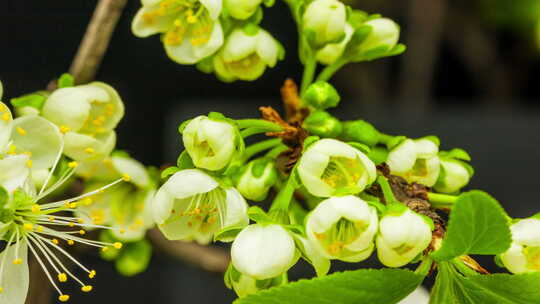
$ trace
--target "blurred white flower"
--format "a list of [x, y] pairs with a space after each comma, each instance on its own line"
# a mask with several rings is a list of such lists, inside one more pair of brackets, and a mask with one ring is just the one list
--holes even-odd
[[500, 256], [501, 260], [506, 268], [511, 272], [515, 274], [540, 271], [540, 220], [535, 218], [530, 218], [521, 220], [511, 226], [511, 229], [513, 242], [510, 248]]
[[386, 162], [388, 165], [392, 174], [400, 176], [409, 182], [417, 182], [429, 187], [433, 186], [439, 177], [440, 167], [440, 160], [438, 156], [438, 145], [426, 138], [416, 139], [417, 140], [407, 139], [396, 146], [392, 148], [388, 155]]

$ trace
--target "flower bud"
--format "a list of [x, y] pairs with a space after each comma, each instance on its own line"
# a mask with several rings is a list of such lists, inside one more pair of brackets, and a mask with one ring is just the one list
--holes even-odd
[[427, 221], [427, 219], [412, 211], [403, 205], [401, 205], [402, 209], [396, 212], [391, 212], [383, 216], [379, 225], [379, 232], [376, 239], [378, 257], [382, 264], [389, 267], [400, 267], [409, 263], [429, 245], [432, 239], [431, 225]]
[[232, 245], [231, 252], [231, 261], [235, 268], [240, 272], [258, 280], [262, 280], [276, 277], [286, 272], [296, 261], [296, 250], [294, 241], [291, 235], [282, 226], [275, 224], [266, 225], [254, 224], [243, 229], [237, 236]]
[[376, 49], [384, 49], [385, 51], [389, 51], [396, 46], [399, 38], [400, 33], [400, 29], [398, 25], [392, 20], [387, 18], [378, 18], [365, 22], [364, 25], [369, 25], [372, 29], [366, 39], [362, 42], [358, 48], [358, 51], [363, 54], [372, 51]]
[[245, 274], [240, 273], [231, 264], [225, 275], [225, 282], [228, 287], [233, 289], [239, 297], [243, 297], [252, 294], [256, 293], [262, 290], [268, 289], [274, 287], [287, 283], [287, 277], [285, 273], [277, 277], [263, 280], [258, 280]]
[[249, 162], [242, 170], [236, 180], [236, 189], [246, 198], [253, 201], [261, 201], [265, 199], [269, 190], [275, 183], [277, 179], [277, 171], [275, 166], [275, 162], [271, 159], [261, 158]]
[[340, 135], [342, 131], [342, 123], [336, 118], [331, 115], [325, 111], [313, 111], [304, 121], [302, 127], [307, 130], [310, 134], [315, 135], [322, 137], [329, 137], [334, 138]]
[[283, 47], [266, 31], [256, 26], [252, 26], [245, 30], [241, 29], [235, 29], [228, 37], [223, 48], [214, 58], [214, 68], [217, 76], [225, 81], [233, 81], [238, 79], [248, 81], [252, 81], [258, 78], [263, 74], [267, 67], [274, 67], [278, 60], [282, 60], [284, 53]]
[[373, 251], [374, 247], [373, 240], [378, 228], [378, 220], [377, 211], [361, 199], [355, 196], [350, 195], [339, 197], [331, 197], [321, 202], [308, 216], [306, 223], [306, 232], [309, 240], [327, 259], [338, 259], [349, 262], [358, 262], [369, 257]]
[[316, 196], [323, 197], [328, 197], [336, 195], [354, 194], [362, 191], [376, 179], [376, 171], [375, 166], [371, 160], [364, 154], [350, 145], [334, 139], [322, 139], [309, 146], [300, 159], [298, 166], [298, 173], [301, 180], [308, 192]]
[[225, 121], [213, 119], [205, 116], [198, 116], [188, 123], [182, 132], [184, 145], [195, 166], [209, 170], [220, 170], [227, 166], [234, 156], [237, 149], [238, 137], [238, 133], [235, 126]]
[[380, 135], [377, 129], [371, 124], [363, 120], [356, 120], [354, 121], [348, 121], [343, 123], [343, 131], [340, 138], [345, 141], [351, 141], [363, 143], [371, 147], [376, 145], [379, 141]]
[[512, 237], [513, 241], [511, 247], [504, 253], [500, 257], [503, 264], [509, 271], [516, 274], [540, 271], [540, 220], [536, 218], [527, 218], [519, 221], [511, 226]]
[[473, 173], [472, 169], [469, 165], [462, 161], [456, 159], [446, 158], [441, 158], [440, 161], [441, 169], [439, 177], [437, 182], [434, 186], [434, 188], [437, 192], [448, 193], [453, 193], [459, 191], [460, 189], [468, 184]]
[[354, 32], [353, 28], [348, 22], [345, 26], [345, 37], [340, 42], [327, 44], [321, 49], [316, 52], [316, 58], [321, 64], [328, 65], [334, 63], [337, 59], [341, 57], [344, 52], [347, 45], [351, 39]]
[[340, 101], [340, 97], [336, 89], [332, 85], [327, 82], [323, 81], [317, 81], [309, 86], [306, 91], [304, 96], [304, 100], [308, 105], [320, 110], [336, 107]]
[[262, 0], [225, 0], [224, 3], [225, 7], [228, 11], [230, 15], [234, 18], [241, 20], [247, 19], [253, 15], [256, 11], [259, 6], [262, 2]]
[[345, 35], [346, 13], [345, 5], [339, 1], [335, 0], [315, 0], [308, 5], [303, 16], [303, 30], [309, 42], [314, 48], [318, 49], [329, 43], [335, 43], [341, 41]]
[[246, 226], [249, 221], [247, 214], [247, 203], [235, 188], [224, 188], [212, 177], [197, 169], [187, 169], [175, 173], [157, 192], [152, 201], [154, 219], [160, 229], [169, 240], [194, 240], [204, 244], [210, 242], [214, 234], [223, 228], [234, 226]]
[[402, 177], [410, 183], [417, 182], [429, 187], [433, 186], [439, 177], [440, 167], [440, 161], [438, 155], [438, 144], [426, 138], [416, 139], [417, 140], [407, 139], [391, 149], [386, 162], [390, 169], [391, 173]]

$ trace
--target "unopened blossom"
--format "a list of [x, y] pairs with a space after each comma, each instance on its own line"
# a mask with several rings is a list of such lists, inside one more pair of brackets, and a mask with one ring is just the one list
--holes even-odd
[[441, 158], [440, 160], [441, 170], [437, 182], [434, 186], [434, 188], [437, 192], [448, 193], [453, 193], [458, 191], [469, 183], [473, 173], [471, 167], [467, 164], [461, 160], [454, 159], [448, 158]]
[[321, 202], [308, 216], [306, 223], [306, 233], [309, 240], [316, 249], [320, 251], [322, 255], [329, 259], [337, 259], [349, 262], [356, 262], [361, 261], [369, 257], [373, 251], [374, 247], [374, 238], [378, 228], [378, 218], [376, 209], [369, 206], [365, 201], [355, 196], [349, 195], [340, 197], [331, 197]]
[[316, 52], [316, 57], [319, 62], [325, 65], [333, 64], [337, 59], [341, 57], [349, 41], [350, 41], [354, 31], [353, 27], [347, 23], [344, 28], [345, 36], [341, 41], [334, 43], [328, 43], [322, 48]]
[[321, 139], [310, 146], [303, 154], [298, 165], [298, 174], [303, 184], [310, 193], [316, 196], [323, 197], [328, 197], [337, 195], [354, 194], [362, 191], [376, 179], [376, 171], [374, 163], [363, 153], [346, 143], [333, 139]]
[[245, 274], [241, 273], [237, 270], [231, 264], [225, 275], [225, 283], [227, 287], [234, 290], [238, 297], [242, 297], [259, 292], [259, 291], [267, 289], [284, 284], [288, 282], [287, 277], [285, 273], [279, 276], [269, 279], [262, 280], [258, 280]]
[[248, 31], [241, 29], [236, 29], [228, 36], [224, 46], [217, 55], [213, 58], [214, 68], [217, 76], [225, 81], [233, 81], [238, 79], [248, 81], [252, 81], [260, 77], [268, 67], [272, 68], [276, 65], [277, 61], [282, 59], [284, 51], [278, 41], [274, 38], [266, 31], [257, 27], [253, 27]]
[[273, 224], [266, 225], [258, 224], [253, 224], [243, 229], [236, 237], [232, 245], [231, 252], [231, 261], [235, 268], [241, 273], [258, 280], [262, 280], [276, 277], [286, 272], [296, 261], [296, 250], [293, 238], [288, 231], [284, 229], [281, 225]]
[[344, 4], [337, 0], [316, 0], [309, 3], [302, 18], [302, 28], [308, 39], [315, 48], [320, 48], [329, 43], [336, 43], [345, 37], [346, 13], [346, 9]]
[[211, 241], [215, 233], [223, 228], [233, 226], [246, 226], [249, 220], [247, 216], [247, 205], [244, 199], [236, 189], [223, 187], [212, 177], [198, 169], [186, 169], [178, 172], [171, 176], [163, 186], [157, 191], [152, 203], [152, 208], [155, 222], [166, 237], [171, 240], [193, 240], [205, 244]]
[[435, 184], [439, 176], [440, 168], [440, 160], [438, 156], [439, 149], [437, 144], [428, 138], [415, 139], [407, 139], [398, 144], [397, 146], [392, 148], [388, 155], [386, 162], [390, 169], [391, 173], [402, 177], [410, 183], [415, 182], [431, 187]]
[[425, 218], [403, 206], [403, 210], [396, 213], [390, 213], [383, 216], [380, 221], [378, 234], [376, 238], [377, 251], [378, 257], [382, 264], [389, 267], [400, 267], [409, 263], [429, 245], [432, 239], [432, 230], [430, 225]]
[[512, 238], [513, 241], [511, 247], [504, 253], [500, 257], [503, 264], [509, 271], [516, 274], [532, 272], [540, 272], [540, 219], [534, 218], [529, 218], [527, 219], [520, 220], [511, 226]]
[[260, 158], [249, 162], [239, 173], [236, 182], [236, 187], [238, 190], [246, 199], [254, 201], [261, 201], [265, 199], [269, 190], [275, 183], [277, 179], [277, 170], [275, 166], [275, 161], [271, 159]]
[[263, 0], [224, 0], [224, 5], [227, 10], [232, 17], [240, 20], [244, 20], [252, 16], [256, 11], [259, 7]]
[[187, 152], [193, 161], [194, 165], [199, 168], [210, 170], [220, 170], [227, 166], [234, 156], [238, 149], [241, 139], [239, 136], [237, 128], [228, 122], [214, 119], [202, 115], [193, 119], [187, 124], [182, 133], [183, 142]]
[[132, 32], [137, 36], [142, 38], [157, 34], [162, 34], [162, 39], [167, 55], [173, 60], [181, 64], [193, 64], [204, 58], [213, 54], [222, 46], [224, 40], [222, 27], [218, 18], [222, 10], [222, 0], [142, 0], [143, 5], [137, 13], [132, 23]]
[[393, 49], [397, 45], [400, 33], [400, 29], [398, 25], [392, 20], [387, 18], [376, 18], [378, 19], [373, 19], [366, 22], [363, 24], [371, 27], [371, 31], [366, 38], [358, 47], [358, 53], [365, 54], [376, 49], [378, 50], [382, 50], [387, 52]]
[[57, 125], [64, 136], [64, 154], [77, 161], [90, 161], [102, 159], [109, 155], [116, 143], [116, 134], [114, 130], [124, 114], [124, 105], [115, 89], [106, 84], [99, 82], [94, 82], [89, 84], [72, 87], [61, 88], [54, 91], [47, 99], [43, 106], [42, 113], [43, 117]]

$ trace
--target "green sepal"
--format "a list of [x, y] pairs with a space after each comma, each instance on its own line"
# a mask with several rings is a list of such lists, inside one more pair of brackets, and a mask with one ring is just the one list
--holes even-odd
[[500, 255], [495, 255], [494, 258], [494, 262], [497, 266], [501, 268], [505, 268], [505, 267], [503, 263]]
[[353, 141], [362, 143], [367, 145], [371, 147], [376, 145], [379, 141], [381, 136], [378, 130], [371, 124], [363, 120], [359, 119], [359, 120], [349, 121], [343, 122], [343, 131], [339, 138], [345, 141]]
[[408, 139], [406, 136], [395, 136], [387, 142], [387, 146], [388, 150], [392, 150], [393, 149], [399, 145], [404, 141]]
[[428, 140], [432, 142], [437, 146], [439, 147], [440, 145], [440, 140], [437, 136], [433, 135], [428, 135], [430, 136], [425, 136], [419, 139], [424, 139]]
[[362, 143], [356, 142], [346, 142], [353, 147], [363, 153], [367, 155], [371, 153], [371, 148], [367, 145]]
[[439, 156], [445, 158], [450, 158], [457, 159], [465, 161], [471, 161], [471, 157], [470, 157], [469, 153], [462, 149], [458, 148], [454, 148], [449, 151], [443, 151], [439, 152]]
[[311, 134], [316, 135], [321, 137], [334, 138], [338, 137], [341, 133], [343, 129], [340, 121], [327, 112], [322, 110], [318, 110], [311, 113], [303, 122], [302, 127], [306, 130]]
[[229, 289], [233, 289], [232, 281], [236, 282], [240, 279], [241, 273], [235, 269], [231, 262], [229, 264], [226, 271], [224, 275], [224, 282], [225, 286]]
[[371, 150], [369, 154], [367, 155], [369, 159], [370, 159], [377, 165], [383, 163], [387, 160], [388, 154], [389, 153], [387, 149], [383, 147], [378, 146], [374, 146]]
[[260, 28], [257, 24], [249, 22], [244, 25], [242, 29], [245, 34], [249, 36], [255, 36], [259, 32]]
[[309, 147], [310, 146], [314, 143], [320, 139], [320, 137], [316, 136], [310, 136], [306, 138], [303, 143], [303, 151], [306, 151]]
[[305, 234], [305, 229], [303, 225], [295, 224], [290, 224], [286, 225], [282, 225], [283, 227], [284, 228], [292, 233], [304, 236]]
[[174, 166], [170, 166], [162, 171], [160, 176], [162, 180], [163, 179], [167, 179], [170, 176], [181, 170], [178, 167]]
[[534, 215], [530, 218], [533, 218], [539, 220], [540, 220], [540, 213], [538, 213]]
[[347, 44], [342, 56], [343, 57], [348, 59], [348, 61], [354, 61], [354, 58], [358, 56], [358, 47], [362, 44], [372, 31], [373, 29], [370, 25], [361, 25], [356, 28], [352, 35], [350, 40]]
[[211, 56], [209, 56], [197, 62], [196, 67], [198, 70], [204, 73], [210, 74], [214, 72], [213, 55]]
[[214, 242], [217, 241], [222, 241], [225, 239], [230, 239], [235, 237], [246, 227], [242, 226], [233, 226], [229, 227], [226, 227], [215, 233], [213, 238]]
[[178, 131], [181, 135], [182, 134], [187, 125], [192, 121], [192, 119], [188, 119], [179, 124]]
[[257, 206], [252, 206], [247, 210], [247, 214], [249, 218], [257, 223], [262, 224], [266, 224], [271, 223], [274, 221], [272, 219], [264, 210]]
[[435, 226], [433, 220], [427, 216], [419, 213], [415, 212], [417, 214], [421, 217], [424, 222], [430, 226], [431, 231], [433, 231], [435, 230]]
[[148, 266], [151, 259], [152, 253], [152, 245], [146, 240], [144, 239], [139, 241], [135, 242], [126, 243], [122, 250], [121, 255], [117, 258], [115, 263], [116, 269], [121, 275], [129, 277], [136, 275], [146, 270]]
[[195, 168], [195, 166], [190, 156], [187, 152], [187, 150], [183, 150], [185, 151], [182, 151], [177, 160], [177, 164], [178, 170], [190, 169]]
[[71, 74], [67, 73], [63, 73], [59, 78], [57, 82], [59, 88], [73, 87], [75, 85], [75, 81], [74, 77]]
[[391, 203], [387, 205], [386, 204], [386, 209], [382, 216], [400, 216], [408, 210], [410, 210], [404, 204], [400, 203]]
[[375, 208], [380, 215], [385, 214], [387, 209], [386, 205], [385, 205], [378, 201], [370, 200], [365, 200], [367, 204]]
[[263, 0], [263, 4], [267, 7], [271, 7], [275, 4], [275, 0]]
[[[253, 14], [253, 15], [249, 17], [246, 21], [257, 25], [262, 21], [264, 16], [264, 12], [261, 6], [259, 6]], [[273, 2], [275, 0], [269, 0]]]
[[357, 9], [353, 9], [349, 6], [347, 6], [347, 23], [351, 25], [355, 30], [364, 24], [368, 17], [368, 13], [365, 12]]
[[19, 188], [17, 188], [13, 193], [13, 195], [12, 202], [10, 203], [8, 208], [13, 209], [22, 209], [25, 207], [31, 206], [31, 205], [35, 204], [35, 202], [34, 198], [26, 193], [26, 192]]
[[45, 93], [41, 92], [36, 92], [38, 93], [33, 93], [21, 96], [16, 98], [12, 98], [10, 101], [13, 106], [17, 108], [22, 107], [31, 107], [41, 111], [43, 105], [47, 99], [47, 95]]

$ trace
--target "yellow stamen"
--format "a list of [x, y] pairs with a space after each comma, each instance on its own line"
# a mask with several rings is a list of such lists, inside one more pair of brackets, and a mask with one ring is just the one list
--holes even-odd
[[32, 159], [31, 161], [30, 159], [26, 161], [26, 165], [28, 168], [32, 168], [33, 164]]
[[33, 229], [33, 224], [30, 223], [26, 223], [23, 225], [24, 229], [25, 229], [29, 231], [32, 231]]
[[41, 206], [37, 204], [33, 204], [35, 205], [32, 205], [31, 209], [32, 213], [36, 213], [40, 212], [41, 208]]
[[90, 279], [92, 279], [96, 276], [96, 272], [95, 270], [91, 270], [89, 273], [89, 275], [88, 275]]
[[67, 302], [70, 298], [70, 296], [68, 295], [61, 295], [58, 297], [59, 301], [63, 302]]
[[17, 127], [16, 129], [19, 134], [23, 136], [27, 134], [27, 131], [21, 127]]
[[59, 127], [60, 131], [60, 132], [64, 134], [70, 131], [70, 127], [63, 125]]
[[58, 243], [60, 242], [56, 239], [52, 239], [51, 242], [56, 245], [60, 244]]
[[68, 245], [72, 246], [73, 245], [74, 245], [75, 242], [73, 240], [69, 240], [67, 241]]
[[21, 265], [23, 262], [22, 258], [18, 258], [14, 260], [13, 259], [13, 264], [16, 265]]
[[121, 249], [123, 246], [123, 244], [119, 242], [116, 242], [113, 244], [114, 248], [119, 249]]
[[67, 280], [67, 274], [65, 273], [59, 273], [58, 276], [58, 280], [61, 282], [66, 282]]
[[83, 292], [88, 292], [92, 291], [93, 287], [90, 285], [85, 285], [87, 286], [82, 286], [81, 289]]
[[8, 113], [10, 112], [6, 112], [2, 114], [2, 120], [7, 121], [9, 121], [11, 117], [12, 116]]
[[80, 230], [79, 233], [81, 235], [85, 235], [86, 233], [86, 231], [84, 230]]
[[85, 148], [84, 151], [85, 152], [89, 154], [93, 154], [95, 151], [93, 148], [89, 147], [87, 148]]
[[128, 174], [123, 174], [122, 177], [123, 180], [127, 182], [128, 182], [132, 179], [131, 178]]
[[69, 168], [76, 168], [78, 165], [79, 164], [75, 161], [71, 161], [73, 162], [69, 162], [68, 165]]

